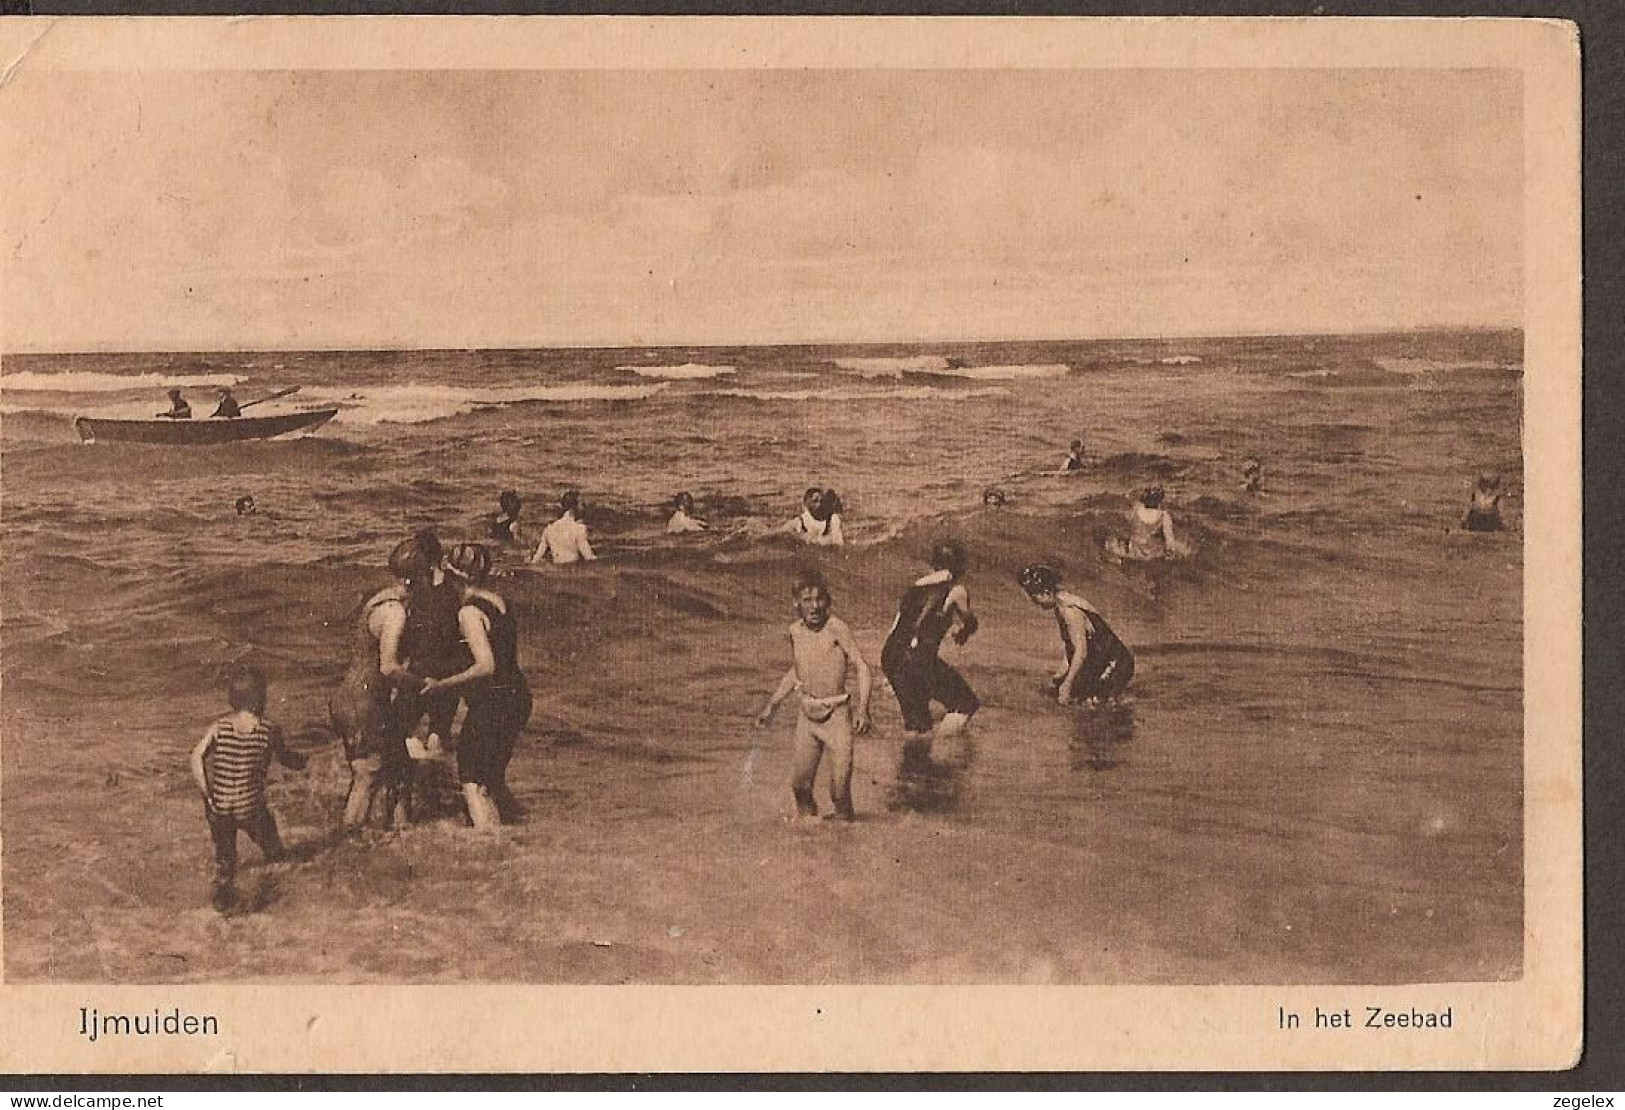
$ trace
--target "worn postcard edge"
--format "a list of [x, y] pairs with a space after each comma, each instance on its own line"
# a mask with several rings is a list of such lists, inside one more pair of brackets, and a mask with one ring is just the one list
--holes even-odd
[[[1580, 177], [1579, 52], [1576, 28], [1558, 21], [1482, 19], [616, 19], [262, 18], [241, 19], [0, 19], [0, 126], [4, 126], [5, 84], [24, 66], [69, 70], [683, 68], [1494, 68], [1520, 71], [1524, 88], [1525, 828], [1525, 975], [1515, 982], [1374, 986], [898, 986], [658, 987], [235, 985], [190, 986], [6, 985], [0, 988], [0, 1070], [15, 1073], [821, 1071], [1272, 1069], [1560, 1069], [1574, 1064], [1582, 1042], [1580, 582]], [[1334, 1037], [1281, 1032], [1277, 1011], [1319, 1006], [1453, 1007], [1455, 1028], [1423, 1034], [1359, 1029]], [[217, 1015], [222, 1033], [212, 1039], [88, 1044], [76, 1031], [82, 1006], [129, 1013], [172, 1008]]]

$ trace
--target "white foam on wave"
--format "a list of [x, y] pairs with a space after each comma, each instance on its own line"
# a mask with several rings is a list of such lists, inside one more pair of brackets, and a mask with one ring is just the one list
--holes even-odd
[[[37, 403], [7, 401], [0, 404], [0, 415], [25, 415], [68, 420], [81, 416], [97, 419], [122, 420], [158, 419], [159, 407], [149, 400], [126, 400], [93, 404], [42, 400]], [[290, 398], [250, 409], [244, 415], [249, 417], [279, 415], [319, 406], [298, 404], [299, 397]], [[210, 408], [194, 405], [194, 420], [203, 420], [209, 418]]]
[[1199, 365], [1203, 363], [1203, 359], [1198, 356], [1181, 354], [1177, 355], [1157, 357], [1132, 357], [1122, 360], [1129, 364], [1141, 366], [1178, 366]]
[[710, 365], [691, 363], [678, 365], [642, 366], [621, 366], [616, 369], [623, 371], [630, 371], [642, 377], [675, 380], [707, 379], [736, 374], [735, 366]]
[[931, 355], [901, 357], [862, 357], [836, 358], [830, 361], [840, 369], [867, 377], [880, 377], [901, 378], [904, 373], [940, 373], [950, 367], [946, 357]]
[[930, 375], [989, 381], [1033, 380], [1062, 377], [1070, 373], [1070, 366], [1063, 364], [1025, 364], [963, 365], [942, 356], [923, 355], [893, 358], [838, 358], [831, 361], [840, 369], [867, 378], [882, 378], [901, 379], [907, 375]]
[[206, 374], [115, 374], [81, 371], [50, 373], [24, 371], [0, 375], [0, 391], [93, 393], [217, 387], [233, 386], [244, 380], [237, 375], [228, 373]]
[[668, 387], [666, 382], [639, 385], [601, 385], [582, 383], [475, 390], [455, 386], [414, 384], [365, 386], [355, 389], [306, 389], [300, 394], [304, 401], [337, 405], [341, 409], [335, 420], [342, 423], [372, 425], [389, 423], [416, 424], [467, 414], [481, 408], [528, 403], [567, 403], [601, 401], [631, 401], [647, 399]]
[[46, 416], [55, 415], [69, 415], [66, 411], [54, 406], [34, 406], [5, 402], [0, 402], [0, 416], [25, 414]]
[[928, 386], [891, 389], [872, 389], [833, 387], [820, 390], [717, 390], [707, 395], [759, 401], [783, 401], [798, 402], [817, 401], [840, 402], [881, 401], [956, 401], [977, 398], [1008, 395], [1008, 389], [996, 387], [946, 390]]
[[950, 366], [934, 373], [944, 376], [959, 377], [974, 380], [1010, 381], [1047, 379], [1067, 376], [1071, 368], [1065, 364], [1011, 364], [1005, 365], [971, 366]]
[[1441, 369], [1439, 364], [1427, 359], [1399, 358], [1379, 358], [1371, 359], [1380, 369], [1389, 373], [1411, 376], [1418, 376]]
[[1448, 361], [1444, 362], [1424, 358], [1378, 357], [1371, 360], [1382, 369], [1391, 373], [1417, 376], [1444, 371], [1479, 370], [1496, 370], [1504, 368], [1502, 363], [1479, 360]]

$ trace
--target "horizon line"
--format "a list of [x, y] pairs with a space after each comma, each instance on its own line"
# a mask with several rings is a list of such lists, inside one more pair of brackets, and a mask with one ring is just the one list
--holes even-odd
[[986, 344], [1185, 342], [1256, 339], [1331, 338], [1451, 333], [1523, 333], [1523, 323], [1511, 324], [1434, 324], [1329, 330], [1227, 332], [1129, 336], [980, 338], [913, 338], [850, 340], [807, 340], [760, 342], [707, 342], [569, 343], [479, 346], [381, 346], [367, 344], [295, 347], [138, 347], [79, 349], [28, 349], [7, 351], [0, 347], [0, 362], [9, 357], [36, 357], [104, 355], [173, 354], [185, 355], [307, 353], [402, 353], [564, 351], [605, 351], [647, 349], [696, 349], [700, 350], [810, 347], [963, 346]]

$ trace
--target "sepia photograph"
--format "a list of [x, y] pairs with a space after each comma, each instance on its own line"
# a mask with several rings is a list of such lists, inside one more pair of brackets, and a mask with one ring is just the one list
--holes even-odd
[[[4, 304], [0, 327], [3, 995], [60, 987], [33, 1008], [90, 1071], [154, 1047], [213, 1060], [245, 1023], [191, 988], [406, 988], [357, 1062], [415, 1035], [421, 987], [510, 987], [500, 1006], [548, 1006], [552, 987], [829, 989], [950, 988], [1064, 988], [1042, 1004], [1087, 1008], [1093, 988], [1167, 988], [1132, 996], [1150, 1014], [1197, 988], [1258, 988], [1249, 1061], [1322, 1060], [1339, 1032], [1422, 1065], [1493, 1042], [1480, 1066], [1519, 1066], [1519, 1032], [1477, 993], [1548, 984], [1555, 1043], [1578, 1046], [1578, 631], [1578, 424], [1577, 251], [1564, 255], [1578, 172], [1531, 138], [1570, 126], [1515, 62], [1413, 50], [1405, 26], [1336, 58], [1356, 19], [1295, 43], [1284, 21], [1126, 28], [1116, 21], [882, 21], [865, 47], [865, 20], [689, 22], [672, 35], [637, 21], [561, 21], [500, 45], [467, 26], [414, 54], [401, 20], [337, 22], [347, 61], [308, 23], [24, 21], [9, 25], [0, 111]], [[1499, 20], [1484, 55], [1525, 49], [1570, 89], [1578, 61], [1560, 26]], [[1559, 954], [1530, 947], [1547, 914]]]

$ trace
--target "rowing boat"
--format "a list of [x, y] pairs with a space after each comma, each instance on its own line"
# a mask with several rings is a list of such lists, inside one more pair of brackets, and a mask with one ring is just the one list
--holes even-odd
[[267, 416], [178, 420], [170, 419], [109, 419], [80, 416], [73, 423], [83, 442], [115, 441], [170, 445], [212, 445], [270, 438], [295, 432], [312, 430], [332, 419], [337, 414], [337, 407]]

